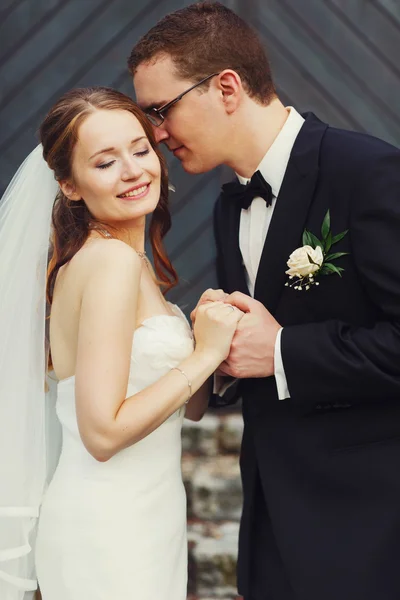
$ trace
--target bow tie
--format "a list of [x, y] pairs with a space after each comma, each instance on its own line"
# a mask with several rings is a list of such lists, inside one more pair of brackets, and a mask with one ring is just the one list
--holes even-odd
[[237, 180], [223, 185], [222, 188], [223, 192], [230, 196], [235, 201], [244, 209], [248, 209], [252, 201], [256, 197], [260, 197], [264, 199], [267, 206], [271, 206], [272, 202], [272, 195], [273, 197], [271, 186], [266, 182], [261, 173], [259, 171], [255, 172], [250, 181], [246, 184], [242, 184]]

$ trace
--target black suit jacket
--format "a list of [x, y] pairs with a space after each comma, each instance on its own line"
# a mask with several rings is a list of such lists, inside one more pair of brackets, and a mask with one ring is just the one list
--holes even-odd
[[[264, 245], [255, 287], [255, 298], [264, 304], [282, 326], [281, 351], [291, 399], [279, 401], [274, 377], [242, 380], [233, 401], [242, 396], [245, 427], [241, 460], [244, 500], [239, 549], [238, 581], [241, 593], [255, 597], [288, 600], [394, 600], [400, 599], [398, 564], [400, 560], [400, 151], [376, 138], [329, 127], [309, 113], [294, 145]], [[301, 245], [304, 227], [319, 237], [326, 210], [330, 209], [332, 235], [348, 230], [348, 234], [334, 246], [333, 252], [349, 252], [335, 262], [345, 269], [341, 278], [337, 274], [319, 277], [320, 285], [301, 292], [285, 286], [288, 256]], [[222, 194], [215, 207], [215, 230], [220, 286], [228, 292], [239, 290], [248, 294], [239, 246], [240, 207]], [[225, 404], [227, 399], [213, 398], [214, 405]]]

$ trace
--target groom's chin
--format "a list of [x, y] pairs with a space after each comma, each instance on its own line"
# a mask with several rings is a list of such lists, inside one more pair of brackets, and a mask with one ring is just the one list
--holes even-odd
[[199, 160], [192, 160], [189, 158], [180, 159], [183, 170], [189, 174], [196, 175], [208, 172], [214, 168], [214, 166], [206, 164]]
[[186, 173], [193, 175], [200, 174], [201, 174], [207, 171], [201, 169], [195, 165], [190, 164], [186, 164], [182, 162], [182, 167]]

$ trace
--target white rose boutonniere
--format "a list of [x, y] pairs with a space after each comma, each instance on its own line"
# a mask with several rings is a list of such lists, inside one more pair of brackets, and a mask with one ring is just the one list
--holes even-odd
[[[319, 270], [323, 262], [323, 253], [320, 245], [315, 248], [309, 245], [305, 245], [297, 249], [290, 255], [287, 265], [289, 268], [286, 272], [289, 276], [300, 277], [304, 278], [314, 273]], [[311, 258], [312, 262], [309, 262]]]
[[331, 247], [345, 237], [349, 230], [347, 230], [333, 237], [330, 228], [330, 214], [328, 210], [323, 221], [321, 230], [322, 240], [320, 240], [308, 230], [304, 230], [302, 240], [304, 245], [292, 252], [287, 262], [289, 268], [286, 272], [292, 282], [287, 282], [285, 285], [299, 291], [303, 289], [309, 290], [311, 285], [320, 285], [316, 279], [321, 275], [327, 275], [336, 273], [340, 276], [344, 269], [333, 264], [333, 261], [350, 253], [344, 252], [330, 253]]

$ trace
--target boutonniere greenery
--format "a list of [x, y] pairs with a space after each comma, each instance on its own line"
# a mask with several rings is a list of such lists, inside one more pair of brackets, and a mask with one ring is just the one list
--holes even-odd
[[306, 229], [304, 230], [302, 240], [303, 246], [295, 250], [290, 256], [287, 265], [289, 268], [286, 273], [291, 281], [286, 283], [285, 285], [299, 291], [304, 289], [309, 290], [312, 285], [319, 285], [318, 277], [321, 275], [329, 275], [336, 274], [341, 276], [344, 269], [333, 262], [345, 255], [350, 254], [347, 252], [331, 252], [331, 248], [346, 236], [348, 230], [333, 236], [330, 227], [330, 212], [328, 210], [324, 218], [321, 229], [322, 240], [318, 239], [315, 235]]

